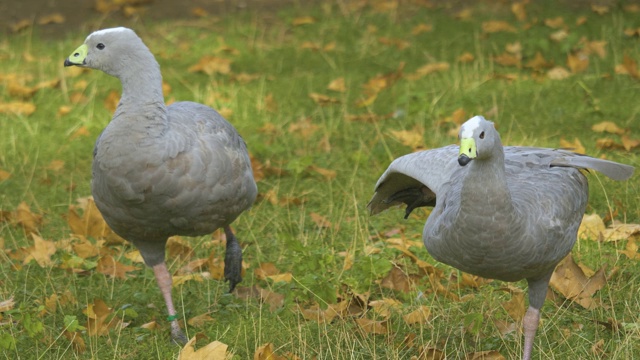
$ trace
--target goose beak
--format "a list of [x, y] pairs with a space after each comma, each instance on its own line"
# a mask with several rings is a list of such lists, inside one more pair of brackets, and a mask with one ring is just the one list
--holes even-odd
[[459, 153], [458, 162], [461, 167], [466, 165], [477, 156], [476, 144], [474, 138], [463, 138], [461, 140]]
[[88, 48], [86, 44], [83, 44], [74, 51], [64, 62], [64, 67], [73, 66], [81, 66], [86, 65], [86, 57], [88, 52]]

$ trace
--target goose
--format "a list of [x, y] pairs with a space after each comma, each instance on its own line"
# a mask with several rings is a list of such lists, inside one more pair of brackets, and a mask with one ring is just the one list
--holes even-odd
[[588, 181], [582, 170], [596, 170], [614, 180], [627, 180], [633, 173], [634, 167], [563, 150], [531, 147], [503, 146], [493, 122], [476, 115], [462, 125], [459, 133], [460, 145], [452, 145], [405, 155], [394, 160], [378, 180], [373, 197], [368, 204], [370, 214], [375, 215], [392, 206], [406, 204], [405, 219], [416, 208], [426, 206], [433, 207], [423, 229], [423, 241], [432, 258], [466, 272], [483, 277], [510, 282], [527, 279], [529, 306], [523, 319], [524, 346], [522, 359], [530, 359], [543, 305], [551, 276], [556, 266], [571, 250], [577, 238], [577, 232], [588, 202]]
[[91, 191], [96, 204], [106, 222], [113, 231], [133, 244], [139, 251], [146, 265], [152, 268], [167, 308], [172, 340], [183, 345], [187, 340], [178, 323], [178, 316], [172, 300], [172, 279], [165, 262], [165, 246], [170, 235], [201, 236], [222, 228], [226, 236], [226, 246], [224, 275], [232, 291], [241, 280], [242, 250], [230, 226], [239, 215], [251, 207], [256, 198], [257, 191], [246, 144], [234, 127], [212, 108], [195, 102], [177, 102], [167, 106], [164, 101], [160, 68], [152, 53], [133, 30], [122, 27], [94, 31], [64, 62], [64, 66], [76, 66], [100, 70], [119, 79], [122, 85], [122, 95], [112, 119], [96, 140], [93, 157]]

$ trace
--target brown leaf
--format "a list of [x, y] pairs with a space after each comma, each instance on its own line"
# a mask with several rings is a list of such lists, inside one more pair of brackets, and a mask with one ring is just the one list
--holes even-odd
[[11, 173], [8, 172], [4, 170], [0, 169], [0, 182], [4, 181], [8, 179], [12, 176]]
[[413, 130], [397, 130], [399, 131], [391, 130], [390, 132], [393, 137], [397, 140], [404, 145], [416, 150], [424, 147], [423, 131], [417, 131], [420, 129], [415, 129]]
[[345, 80], [344, 77], [340, 77], [335, 79], [331, 81], [327, 87], [328, 90], [330, 90], [338, 92], [346, 92]]
[[41, 17], [36, 21], [40, 25], [57, 24], [61, 24], [65, 22], [65, 16], [60, 13], [52, 13]]
[[197, 327], [201, 328], [202, 327], [208, 323], [215, 321], [216, 320], [207, 313], [199, 315], [193, 317], [188, 320], [187, 319], [187, 324], [191, 325], [189, 326]]
[[231, 67], [232, 60], [215, 56], [205, 55], [198, 62], [198, 63], [188, 68], [188, 72], [202, 72], [208, 75], [212, 75], [216, 73], [223, 74], [229, 74], [231, 70], [230, 65]]
[[424, 65], [419, 68], [413, 73], [406, 76], [410, 80], [416, 80], [432, 73], [448, 71], [450, 68], [450, 64], [446, 62], [434, 62], [436, 63], [431, 63]]
[[275, 264], [268, 262], [264, 263], [261, 263], [258, 268], [254, 269], [254, 276], [259, 280], [265, 280], [268, 276], [279, 274], [280, 272], [281, 271], [276, 268]]
[[311, 171], [319, 174], [324, 177], [324, 179], [329, 181], [335, 179], [338, 173], [334, 170], [327, 169], [323, 168], [313, 165], [312, 165], [307, 168]]
[[320, 128], [320, 126], [313, 123], [310, 117], [305, 117], [300, 119], [296, 122], [290, 124], [288, 128], [288, 132], [300, 135], [304, 139], [308, 139], [312, 135], [316, 133]]
[[328, 220], [328, 218], [317, 213], [311, 211], [310, 216], [311, 218], [314, 222], [319, 228], [328, 228], [332, 227], [332, 223]]
[[359, 318], [355, 320], [357, 324], [365, 333], [370, 334], [387, 334], [387, 324], [386, 326], [387, 321], [376, 321], [365, 318]]
[[557, 16], [559, 17], [544, 20], [544, 24], [549, 27], [555, 29], [563, 28], [566, 27], [564, 20], [561, 16]]
[[557, 267], [552, 275], [550, 283], [551, 287], [560, 293], [566, 298], [575, 302], [587, 309], [593, 309], [600, 304], [593, 296], [597, 291], [603, 287], [606, 282], [604, 268], [599, 269], [592, 277], [587, 277], [585, 273], [569, 254]]
[[547, 77], [552, 80], [562, 80], [567, 78], [571, 76], [571, 73], [566, 69], [562, 67], [558, 66], [555, 67], [547, 71]]
[[624, 149], [624, 147], [621, 143], [617, 143], [615, 140], [608, 138], [603, 138], [601, 139], [597, 139], [596, 142], [596, 147], [600, 149]]
[[470, 63], [474, 61], [475, 60], [475, 56], [469, 52], [464, 52], [464, 53], [460, 55], [457, 59], [458, 62], [465, 63]]
[[232, 355], [227, 353], [228, 346], [222, 342], [214, 341], [195, 351], [194, 345], [197, 339], [194, 335], [185, 345], [180, 352], [177, 360], [226, 360]]
[[0, 103], [0, 113], [28, 116], [34, 113], [36, 109], [35, 104], [28, 102], [11, 102], [7, 103]]
[[115, 316], [112, 309], [107, 306], [102, 299], [95, 299], [93, 303], [87, 305], [87, 308], [82, 311], [88, 317], [87, 330], [87, 334], [90, 336], [107, 336], [110, 330], [116, 327], [126, 327], [128, 324], [123, 323], [122, 320]]
[[28, 254], [23, 260], [23, 264], [27, 264], [32, 260], [36, 260], [36, 261], [40, 267], [50, 266], [54, 264], [52, 263], [51, 257], [57, 250], [54, 242], [45, 240], [39, 236], [33, 233], [31, 235], [34, 241], [34, 246], [27, 248]]
[[563, 138], [562, 136], [559, 143], [560, 147], [560, 148], [569, 150], [576, 153], [583, 154], [587, 151], [586, 150], [577, 137], [571, 142]]
[[508, 32], [517, 32], [517, 29], [512, 25], [505, 21], [495, 20], [490, 21], [482, 22], [482, 32], [485, 33]]
[[389, 46], [393, 46], [397, 48], [398, 50], [402, 50], [410, 46], [411, 44], [410, 42], [402, 39], [393, 38], [385, 37], [381, 37], [377, 39], [379, 43]]
[[618, 253], [624, 254], [628, 259], [633, 260], [640, 260], [640, 256], [639, 247], [637, 243], [636, 242], [636, 238], [630, 238], [627, 242], [626, 247], [625, 245], [625, 250], [618, 250]]
[[401, 269], [397, 266], [394, 266], [390, 271], [381, 281], [380, 286], [386, 288], [407, 293], [415, 286], [415, 276], [408, 275]]
[[[419, 355], [418, 356], [415, 360], [446, 360], [447, 358], [443, 352], [434, 347], [428, 346], [424, 346], [421, 350]], [[413, 356], [411, 359], [414, 360]]]
[[168, 239], [166, 246], [167, 253], [169, 258], [178, 258], [182, 260], [189, 260], [192, 256], [194, 251], [189, 242], [181, 237], [179, 236], [173, 236]]
[[100, 247], [95, 245], [86, 239], [82, 238], [79, 242], [72, 244], [73, 250], [78, 257], [85, 259], [97, 256], [100, 254]]
[[618, 241], [627, 240], [632, 237], [640, 234], [640, 224], [625, 224], [616, 222], [602, 232], [602, 237], [604, 241]]
[[636, 61], [632, 58], [625, 54], [623, 58], [623, 67], [625, 71], [635, 79], [640, 79], [640, 74], [637, 69], [637, 65]]
[[621, 139], [622, 143], [623, 146], [626, 151], [629, 151], [638, 147], [640, 147], [640, 139], [633, 139], [629, 137], [626, 135], [622, 135]]
[[42, 223], [42, 215], [34, 214], [31, 210], [29, 206], [23, 201], [18, 206], [15, 211], [11, 215], [11, 219], [13, 224], [21, 226], [27, 234], [30, 234], [39, 232], [38, 228], [39, 228]]
[[514, 15], [518, 21], [522, 22], [526, 21], [527, 17], [526, 9], [525, 7], [527, 3], [528, 2], [522, 1], [524, 2], [516, 2], [511, 4], [511, 10]]
[[540, 71], [544, 69], [550, 68], [553, 66], [553, 62], [547, 61], [544, 57], [540, 52], [536, 52], [536, 54], [534, 58], [526, 63], [524, 67], [530, 68], [536, 71]]
[[429, 320], [431, 312], [429, 307], [424, 305], [402, 317], [407, 325], [420, 324], [425, 324]]
[[191, 261], [185, 265], [180, 268], [176, 273], [176, 275], [183, 275], [192, 274], [198, 272], [202, 272], [208, 264], [209, 259], [207, 258], [199, 258], [201, 259], [196, 259]]
[[344, 300], [336, 304], [331, 304], [324, 310], [320, 308], [317, 304], [312, 306], [309, 308], [300, 310], [303, 317], [308, 320], [315, 321], [319, 323], [329, 323], [336, 317], [344, 315], [349, 305], [348, 301]]
[[[92, 237], [96, 239], [107, 238], [112, 239], [117, 242], [124, 243], [124, 240], [112, 232], [104, 220], [96, 206], [92, 197], [85, 197], [76, 200], [78, 204], [69, 206], [69, 211], [67, 214], [67, 222], [73, 233], [80, 236], [87, 237]], [[82, 210], [82, 215], [78, 215], [78, 210]], [[116, 239], [120, 239], [120, 241], [115, 240]]]
[[299, 26], [303, 25], [312, 24], [316, 22], [316, 21], [313, 17], [309, 16], [301, 16], [303, 17], [298, 17], [292, 20], [292, 25], [295, 26]]
[[584, 72], [588, 68], [589, 62], [589, 58], [587, 54], [583, 52], [578, 52], [576, 53], [572, 53], [568, 54], [567, 59], [567, 65], [573, 74]]
[[115, 112], [120, 100], [120, 95], [118, 91], [113, 90], [112, 89], [107, 96], [104, 101], [104, 105], [107, 110], [112, 113]]
[[500, 65], [505, 66], [513, 66], [520, 67], [521, 65], [521, 56], [518, 54], [511, 54], [506, 52], [501, 54], [494, 57], [493, 56], [493, 61]]
[[501, 355], [498, 351], [494, 350], [489, 350], [487, 351], [476, 352], [469, 355], [467, 358], [469, 360], [505, 360], [505, 357]]
[[578, 239], [588, 239], [597, 240], [601, 238], [605, 228], [604, 222], [600, 216], [594, 213], [589, 215], [586, 214], [584, 215], [578, 230]]
[[433, 30], [433, 26], [434, 25], [421, 23], [413, 27], [411, 31], [412, 35], [418, 35], [422, 33], [429, 32], [430, 32]]
[[274, 351], [274, 347], [272, 343], [267, 343], [257, 348], [252, 359], [257, 360], [287, 360], [285, 357], [277, 355]]
[[309, 96], [315, 103], [321, 106], [327, 106], [325, 105], [340, 103], [338, 99], [330, 97], [329, 96], [317, 93], [310, 93]]
[[609, 8], [608, 6], [604, 5], [600, 5], [592, 4], [591, 7], [592, 11], [599, 15], [603, 15], [608, 13], [610, 9]]
[[507, 301], [502, 303], [502, 305], [505, 310], [510, 317], [517, 322], [520, 322], [523, 318], [525, 314], [525, 293], [521, 289], [510, 286], [500, 289], [511, 293], [511, 299]]
[[0, 313], [9, 311], [15, 308], [15, 302], [13, 296], [6, 300], [0, 301]]
[[592, 125], [592, 131], [601, 133], [604, 132], [621, 135], [625, 133], [625, 130], [619, 127], [618, 126], [618, 125], [611, 121], [605, 121], [600, 123]]
[[136, 266], [126, 265], [121, 263], [116, 260], [111, 255], [108, 254], [101, 256], [97, 263], [96, 271], [105, 275], [121, 279], [126, 279], [126, 273], [137, 270]]

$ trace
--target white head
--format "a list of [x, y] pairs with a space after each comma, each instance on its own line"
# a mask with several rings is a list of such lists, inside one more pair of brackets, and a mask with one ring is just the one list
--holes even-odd
[[502, 146], [499, 134], [495, 129], [493, 122], [487, 120], [481, 116], [474, 116], [462, 125], [459, 133], [460, 143], [460, 149], [458, 161], [461, 166], [464, 166], [474, 159], [486, 159], [491, 157], [497, 151], [502, 152]]

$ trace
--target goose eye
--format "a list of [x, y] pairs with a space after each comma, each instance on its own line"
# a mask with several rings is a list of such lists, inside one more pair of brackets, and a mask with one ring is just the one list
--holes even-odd
[[105, 46], [103, 43], [98, 43], [96, 46], [97, 49], [102, 50], [106, 47]]
[[485, 135], [484, 130], [479, 136], [480, 139], [484, 139]]

